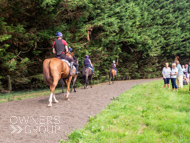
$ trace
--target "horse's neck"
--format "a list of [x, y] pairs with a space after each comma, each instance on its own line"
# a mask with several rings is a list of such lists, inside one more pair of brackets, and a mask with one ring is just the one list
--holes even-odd
[[69, 53], [66, 54], [66, 55], [71, 58], [73, 59], [73, 56]]
[[175, 56], [174, 62], [176, 62], [177, 61], [179, 57], [177, 56]]

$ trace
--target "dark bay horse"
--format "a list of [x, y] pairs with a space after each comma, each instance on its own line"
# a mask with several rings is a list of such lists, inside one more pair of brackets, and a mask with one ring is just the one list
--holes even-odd
[[114, 69], [110, 69], [109, 72], [109, 85], [112, 77], [112, 85], [114, 83], [114, 79], [116, 82], [116, 71]]
[[[93, 77], [92, 70], [88, 67], [83, 67], [82, 71], [82, 75], [85, 81], [84, 88], [84, 89], [89, 87], [88, 86], [89, 84], [92, 89], [92, 75]], [[88, 81], [89, 77], [90, 79], [90, 84]]]
[[[68, 74], [70, 73], [70, 67], [63, 61], [57, 58], [52, 58], [44, 60], [43, 65], [43, 72], [44, 80], [46, 81], [50, 88], [51, 93], [50, 95], [49, 102], [48, 106], [52, 106], [52, 96], [53, 98], [55, 103], [59, 102], [56, 99], [55, 94], [54, 92], [59, 80], [62, 79], [64, 79], [63, 80], [67, 86], [67, 92], [66, 97], [68, 101], [69, 99], [69, 94], [70, 84], [72, 79], [72, 75]], [[72, 73], [76, 73], [74, 67]]]

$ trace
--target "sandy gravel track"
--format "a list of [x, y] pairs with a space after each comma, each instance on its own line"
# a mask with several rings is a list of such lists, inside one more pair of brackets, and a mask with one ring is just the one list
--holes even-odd
[[103, 109], [110, 103], [113, 97], [116, 97], [127, 90], [129, 90], [133, 85], [151, 81], [160, 80], [158, 79], [148, 79], [144, 80], [137, 80], [119, 81], [112, 85], [105, 84], [93, 86], [93, 88], [86, 89], [78, 88], [76, 93], [71, 93], [69, 102], [62, 93], [56, 94], [56, 98], [60, 102], [55, 104], [51, 107], [47, 107], [48, 103], [49, 95], [45, 96], [28, 99], [26, 99], [19, 101], [14, 101], [0, 104], [0, 142], [5, 143], [54, 143], [59, 142], [60, 139], [68, 139], [67, 135], [75, 129], [83, 127], [88, 120], [89, 120], [89, 116], [93, 116], [99, 113]]

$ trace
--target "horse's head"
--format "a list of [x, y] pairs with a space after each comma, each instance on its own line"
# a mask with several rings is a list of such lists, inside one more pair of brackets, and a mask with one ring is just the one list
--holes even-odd
[[73, 52], [71, 53], [68, 52], [66, 55], [71, 58], [73, 59], [74, 52], [73, 54]]
[[179, 57], [180, 56], [175, 55], [174, 63], [175, 62], [176, 63], [178, 61]]

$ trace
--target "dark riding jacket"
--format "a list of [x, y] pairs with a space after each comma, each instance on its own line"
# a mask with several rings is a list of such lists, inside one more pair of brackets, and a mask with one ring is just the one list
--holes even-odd
[[61, 55], [61, 54], [66, 52], [65, 46], [62, 41], [62, 39], [57, 39], [55, 42], [54, 46], [56, 53], [57, 56]]
[[90, 61], [88, 58], [85, 58], [84, 61], [84, 66], [86, 67], [91, 66]]
[[113, 62], [111, 65], [111, 69], [117, 68], [116, 67], [114, 63]]

